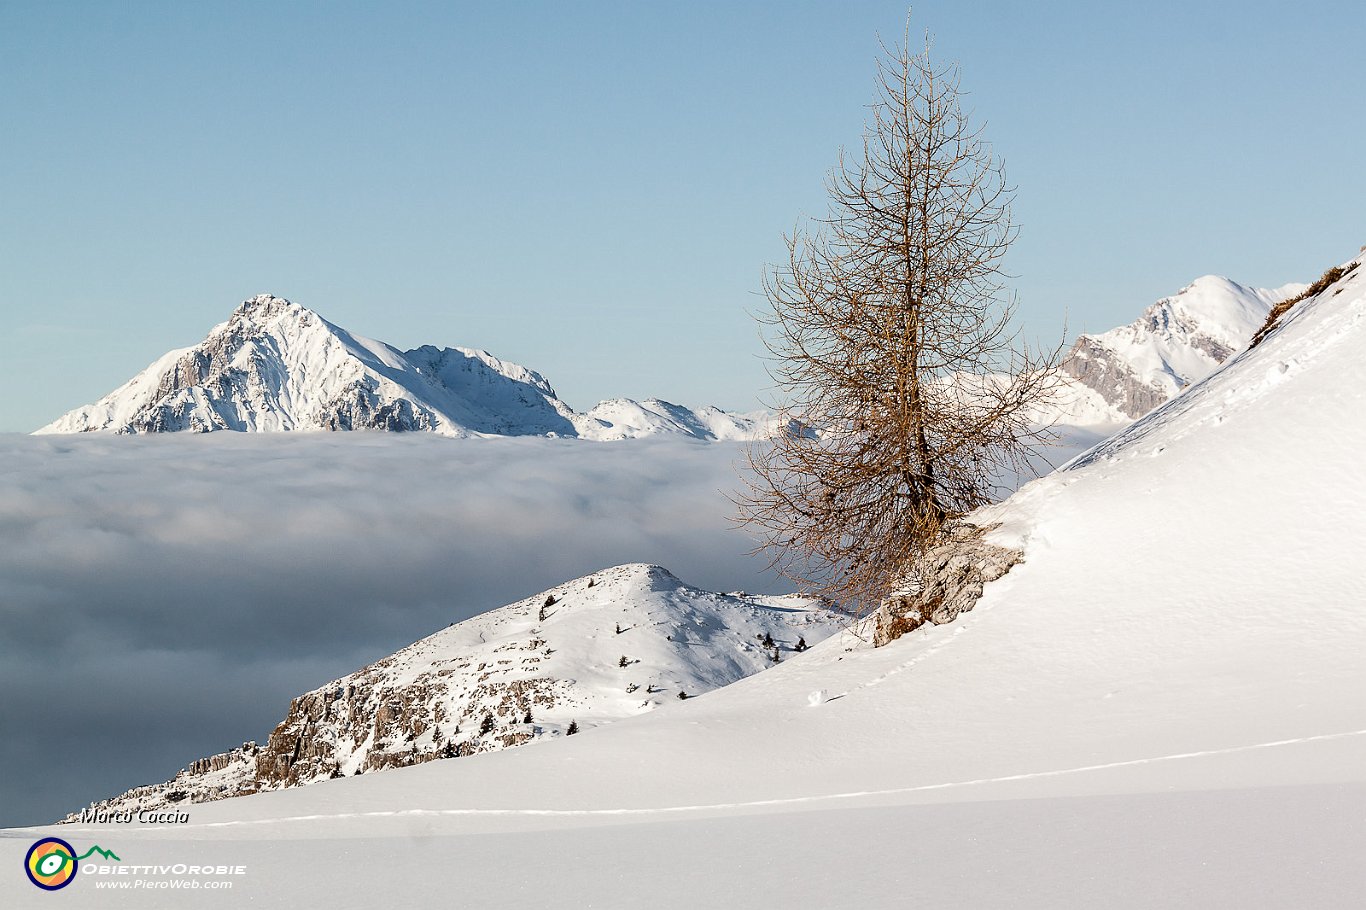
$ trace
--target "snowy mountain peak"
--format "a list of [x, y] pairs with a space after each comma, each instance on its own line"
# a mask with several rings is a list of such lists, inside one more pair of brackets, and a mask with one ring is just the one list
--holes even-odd
[[1224, 277], [1208, 275], [1200, 277], [1173, 295], [1158, 301], [1147, 309], [1140, 320], [1152, 333], [1166, 333], [1174, 338], [1184, 338], [1195, 345], [1217, 346], [1221, 359], [1245, 345], [1252, 331], [1261, 325], [1273, 304], [1305, 287], [1294, 284], [1271, 290], [1247, 287]]
[[603, 583], [609, 587], [616, 586], [644, 586], [651, 591], [676, 590], [685, 586], [672, 572], [660, 565], [643, 563], [632, 563], [615, 567], [602, 573]]
[[579, 414], [562, 401], [542, 374], [479, 349], [427, 345], [406, 351], [348, 332], [300, 305], [269, 293], [246, 299], [198, 345], [169, 352], [125, 384], [93, 404], [75, 409], [37, 432], [46, 434], [103, 431], [131, 434], [176, 431], [206, 432], [220, 430], [255, 432], [346, 430], [426, 431], [449, 436], [530, 435], [581, 437], [603, 441], [664, 433], [707, 439], [750, 438], [765, 429], [761, 420], [711, 409], [699, 412], [651, 399], [642, 405], [624, 398], [613, 402], [608, 414]]
[[303, 307], [288, 300], [268, 293], [257, 295], [242, 302], [233, 313], [234, 317], [257, 322], [263, 322], [290, 310], [305, 311]]
[[1185, 386], [1208, 375], [1233, 353], [1245, 347], [1274, 304], [1296, 293], [1305, 286], [1293, 284], [1274, 289], [1250, 288], [1220, 276], [1206, 275], [1148, 307], [1136, 321], [1099, 335], [1081, 334], [1062, 364], [1064, 372], [1097, 393], [1128, 418], [1137, 418], [1178, 394]]
[[[348, 430], [424, 431], [450, 436], [539, 435], [610, 441], [649, 436], [678, 436], [706, 440], [751, 440], [777, 431], [776, 418], [766, 412], [732, 413], [713, 407], [694, 409], [657, 398], [607, 400], [580, 414], [562, 400], [544, 375], [481, 349], [425, 345], [406, 351], [348, 332], [295, 302], [267, 293], [246, 299], [197, 346], [169, 352], [123, 386], [93, 404], [75, 409], [37, 432], [42, 433], [106, 432], [127, 433], [231, 430], [253, 432]], [[1299, 284], [1266, 291], [1209, 274], [1149, 306], [1136, 321], [1101, 334], [1080, 336], [1061, 366], [1069, 378], [1056, 402], [1039, 413], [1040, 423], [1112, 427], [1143, 415], [1212, 371], [1231, 354], [1245, 346], [1273, 304], [1303, 289]]]

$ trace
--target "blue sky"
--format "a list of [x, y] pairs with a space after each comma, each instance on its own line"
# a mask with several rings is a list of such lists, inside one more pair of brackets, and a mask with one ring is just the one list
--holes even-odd
[[[871, 93], [877, 34], [900, 36], [907, 6], [894, 2], [490, 4], [4, 2], [0, 12], [0, 387], [0, 431], [26, 431], [107, 392], [169, 348], [194, 343], [246, 296], [266, 291], [288, 296], [351, 330], [405, 347], [426, 343], [479, 346], [542, 371], [576, 408], [616, 394], [749, 409], [767, 383], [751, 318], [764, 265], [782, 256], [782, 236], [800, 217], [824, 212], [823, 178], [841, 146], [857, 144]], [[1261, 286], [1310, 279], [1364, 243], [1360, 50], [1366, 28], [1352, 4], [916, 3], [912, 27], [934, 31], [938, 56], [960, 61], [970, 102], [1018, 187], [1020, 238], [1009, 259], [1028, 332], [1045, 337], [1125, 323], [1148, 303], [1211, 271]]]

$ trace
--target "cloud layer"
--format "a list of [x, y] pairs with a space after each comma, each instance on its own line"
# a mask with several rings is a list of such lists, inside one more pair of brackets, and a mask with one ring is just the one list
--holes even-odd
[[190, 760], [266, 736], [293, 697], [456, 621], [609, 565], [638, 561], [661, 563], [690, 583], [714, 589], [778, 590], [784, 586], [763, 573], [763, 561], [746, 556], [753, 542], [728, 524], [738, 447], [649, 439], [609, 445], [546, 439], [461, 440], [373, 434], [243, 435], [137, 437], [0, 437], [0, 730], [0, 826], [45, 823], [94, 799], [169, 777]]

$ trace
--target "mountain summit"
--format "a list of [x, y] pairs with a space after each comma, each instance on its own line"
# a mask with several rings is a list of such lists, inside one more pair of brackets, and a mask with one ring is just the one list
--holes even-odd
[[1081, 334], [1061, 364], [1064, 373], [1096, 392], [1127, 418], [1137, 419], [1173, 397], [1186, 386], [1209, 375], [1231, 355], [1246, 347], [1254, 332], [1264, 323], [1272, 306], [1304, 289], [1305, 285], [1291, 284], [1275, 289], [1251, 288], [1219, 276], [1208, 275], [1197, 279], [1174, 295], [1157, 300], [1134, 322], [1097, 335]]
[[198, 345], [169, 352], [122, 386], [96, 402], [70, 412], [37, 432], [58, 433], [105, 431], [128, 434], [163, 432], [346, 430], [427, 431], [449, 436], [530, 435], [615, 439], [669, 433], [705, 438], [748, 438], [760, 430], [759, 419], [709, 408], [699, 411], [651, 399], [641, 404], [625, 398], [604, 403], [585, 415], [576, 413], [540, 374], [482, 350], [425, 346], [406, 351], [348, 332], [296, 303], [269, 294], [248, 299]]

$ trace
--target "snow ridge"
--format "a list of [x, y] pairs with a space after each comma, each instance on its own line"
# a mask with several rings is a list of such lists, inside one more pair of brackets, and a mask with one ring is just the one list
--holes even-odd
[[660, 566], [630, 563], [577, 579], [526, 599], [455, 624], [370, 665], [294, 699], [286, 716], [263, 747], [251, 742], [229, 752], [196, 761], [169, 782], [135, 789], [91, 807], [97, 812], [125, 812], [206, 801], [493, 751], [548, 740], [659, 709], [755, 674], [834, 634], [846, 617], [804, 598], [711, 593], [689, 586]]

